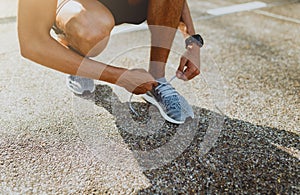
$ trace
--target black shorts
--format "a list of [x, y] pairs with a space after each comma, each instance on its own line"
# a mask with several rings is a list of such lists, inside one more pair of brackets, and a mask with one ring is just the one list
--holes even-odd
[[104, 5], [110, 10], [114, 17], [116, 25], [120, 24], [125, 23], [139, 24], [143, 22], [147, 19], [148, 5], [148, 0], [140, 0], [140, 2], [136, 5], [130, 5], [127, 0], [97, 0], [100, 2]]
[[[140, 0], [140, 2], [136, 5], [130, 5], [127, 0], [97, 0], [100, 2], [110, 10], [113, 15], [115, 20], [115, 24], [118, 25], [124, 23], [139, 24], [143, 22], [147, 19], [148, 5], [148, 0]], [[58, 14], [59, 12], [65, 4], [69, 2], [71, 0], [58, 0], [58, 5], [56, 13]], [[56, 26], [55, 22], [52, 28], [55, 32], [57, 34], [64, 34], [64, 32]]]

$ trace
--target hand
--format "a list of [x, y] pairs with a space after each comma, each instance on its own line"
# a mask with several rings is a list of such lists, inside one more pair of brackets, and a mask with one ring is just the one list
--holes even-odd
[[158, 85], [158, 84], [155, 80], [146, 70], [142, 69], [132, 69], [124, 72], [118, 80], [116, 84], [120, 86], [125, 88], [128, 91], [135, 94], [144, 94], [148, 91], [149, 91], [154, 87]]
[[181, 58], [180, 62], [176, 75], [179, 79], [181, 79], [185, 81], [193, 79], [196, 76], [200, 74], [200, 47], [195, 44], [191, 45], [193, 46], [188, 47], [187, 51], [184, 54]]

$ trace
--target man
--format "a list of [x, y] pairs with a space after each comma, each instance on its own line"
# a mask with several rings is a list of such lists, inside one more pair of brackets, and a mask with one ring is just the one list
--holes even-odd
[[[172, 123], [181, 124], [189, 117], [193, 117], [192, 109], [185, 100], [165, 79], [165, 67], [177, 28], [181, 26], [187, 39], [186, 43], [187, 53], [181, 58], [176, 76], [184, 80], [189, 80], [200, 74], [200, 48], [203, 43], [200, 35], [196, 35], [187, 2], [183, 0], [42, 0], [20, 0], [18, 14], [18, 29], [20, 48], [22, 56], [50, 68], [72, 75], [78, 76], [68, 76], [68, 85], [74, 92], [79, 94], [86, 90], [92, 92], [94, 89], [93, 78], [118, 85], [135, 94], [144, 94], [144, 98], [158, 107], [164, 118]], [[135, 69], [129, 70], [94, 61], [88, 58], [100, 54], [107, 45], [111, 31], [115, 25], [126, 23], [138, 24], [147, 20], [151, 34], [151, 56], [148, 73], [145, 69]], [[51, 28], [58, 34], [58, 40], [53, 39], [50, 35]]]

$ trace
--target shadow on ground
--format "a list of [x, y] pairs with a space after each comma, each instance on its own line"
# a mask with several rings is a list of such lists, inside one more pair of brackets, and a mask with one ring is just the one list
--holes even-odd
[[[170, 162], [158, 168], [147, 170], [143, 172], [150, 182], [152, 187], [142, 190], [138, 194], [158, 194], [162, 193], [166, 194], [191, 193], [206, 193], [210, 194], [221, 193], [232, 193], [236, 194], [245, 193], [253, 194], [259, 192], [265, 194], [296, 194], [300, 193], [300, 174], [299, 161], [300, 160], [277, 148], [276, 144], [284, 147], [300, 149], [299, 136], [286, 131], [273, 128], [254, 125], [244, 121], [224, 117], [224, 123], [218, 139], [209, 152], [203, 155], [200, 154], [201, 149], [200, 147], [209, 125], [210, 117], [218, 114], [202, 108], [194, 107], [194, 112], [201, 119], [195, 129], [195, 135], [187, 148], [178, 156]], [[167, 143], [177, 131], [178, 126], [165, 122], [156, 133], [146, 136], [135, 135], [122, 128], [123, 124], [128, 122], [123, 120], [117, 120], [116, 124], [119, 132], [128, 146], [133, 151], [145, 151], [160, 147]], [[98, 85], [96, 89], [94, 100], [96, 105], [103, 107], [113, 115], [111, 97], [116, 97], [109, 86], [103, 85]], [[134, 107], [146, 117], [140, 118], [132, 115], [135, 121], [145, 122], [149, 116], [147, 113], [148, 104], [135, 102]]]

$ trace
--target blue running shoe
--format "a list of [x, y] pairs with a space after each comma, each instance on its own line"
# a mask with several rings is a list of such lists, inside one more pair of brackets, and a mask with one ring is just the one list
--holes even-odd
[[82, 95], [85, 93], [92, 93], [95, 91], [95, 87], [94, 80], [87, 78], [72, 75], [68, 75], [67, 77], [67, 81], [66, 81], [67, 86], [71, 91], [77, 95]]
[[175, 124], [183, 124], [186, 120], [188, 117], [194, 118], [194, 115], [192, 107], [190, 106], [183, 96], [182, 96], [174, 89], [170, 83], [171, 82], [159, 82], [159, 85], [155, 88], [142, 96], [146, 101], [152, 104], [158, 108], [163, 118], [168, 121]]

